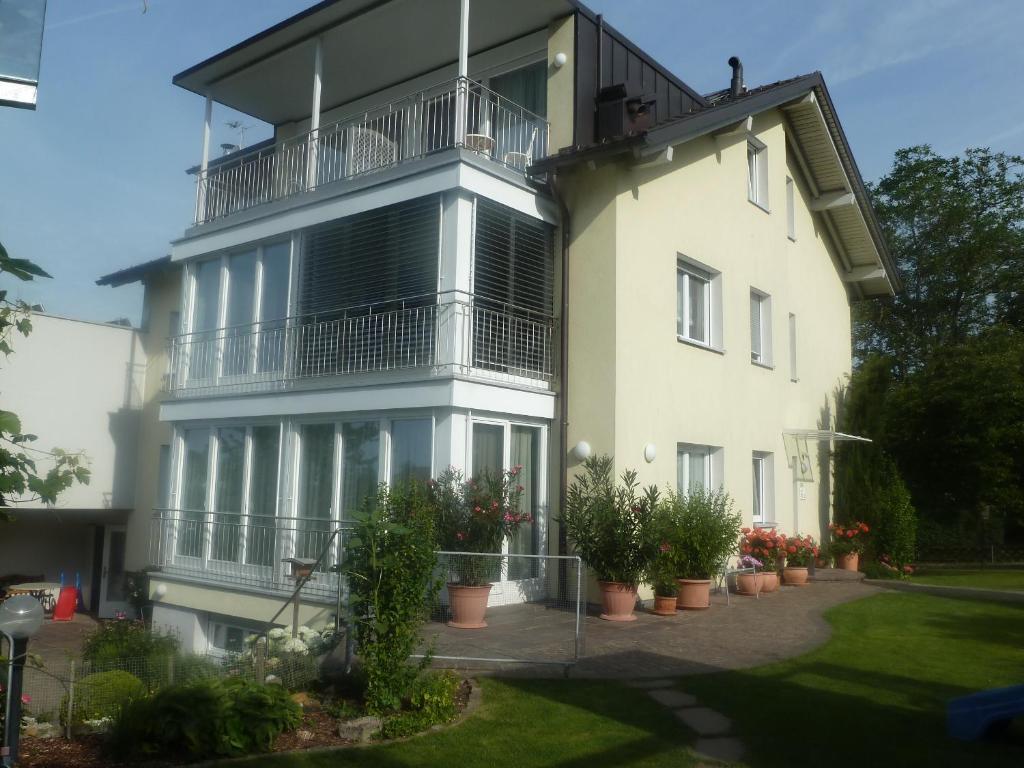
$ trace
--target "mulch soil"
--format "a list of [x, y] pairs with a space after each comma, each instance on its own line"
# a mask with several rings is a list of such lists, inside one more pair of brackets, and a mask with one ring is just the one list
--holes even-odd
[[[103, 736], [94, 735], [79, 737], [70, 741], [63, 738], [42, 739], [36, 738], [23, 738], [20, 743], [18, 767], [23, 768], [171, 768], [185, 763], [160, 760], [141, 762], [125, 762], [113, 760], [103, 752]], [[274, 753], [294, 751], [318, 747], [342, 747], [354, 743], [338, 737], [338, 719], [317, 708], [308, 708], [303, 714], [302, 723], [293, 731], [285, 732], [278, 737], [272, 749]], [[460, 714], [468, 703], [472, 687], [469, 681], [463, 681], [456, 695], [456, 702]]]

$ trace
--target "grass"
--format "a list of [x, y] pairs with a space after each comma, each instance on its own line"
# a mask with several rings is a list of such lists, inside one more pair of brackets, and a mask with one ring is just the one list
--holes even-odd
[[685, 768], [696, 764], [687, 749], [688, 737], [672, 714], [648, 698], [644, 692], [606, 681], [504, 680], [483, 679], [484, 703], [480, 710], [460, 726], [400, 743], [357, 749], [303, 754], [295, 753], [264, 758], [244, 764], [249, 768], [324, 768], [338, 766], [373, 766], [377, 768], [416, 766], [454, 766], [458, 768], [483, 768], [559, 766], [563, 768], [594, 768], [618, 766], [671, 767]]
[[[825, 764], [831, 766], [898, 765], [1024, 765], [1024, 729], [1015, 726], [999, 743], [957, 743], [945, 736], [945, 705], [949, 699], [987, 688], [1024, 683], [1024, 607], [891, 592], [837, 607], [826, 614], [835, 634], [825, 646], [801, 657], [752, 670], [686, 678], [681, 685], [705, 704], [733, 718], [738, 732], [748, 748], [750, 766], [783, 766]], [[751, 642], [770, 642], [770, 638], [753, 636]]]
[[1024, 591], [1024, 569], [985, 569], [919, 568], [910, 581], [917, 583], [945, 586], [970, 587], [1012, 591]]

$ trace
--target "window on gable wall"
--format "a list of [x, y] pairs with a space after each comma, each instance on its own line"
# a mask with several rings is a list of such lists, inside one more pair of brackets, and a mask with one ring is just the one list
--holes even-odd
[[748, 192], [748, 199], [753, 203], [768, 211], [768, 184], [767, 161], [767, 148], [763, 143], [751, 137], [747, 144]]
[[772, 366], [771, 312], [771, 297], [757, 290], [752, 289], [750, 295], [751, 362], [763, 366]]
[[786, 181], [787, 230], [787, 237], [792, 241], [796, 241], [795, 206], [795, 186], [793, 178], [787, 176]]

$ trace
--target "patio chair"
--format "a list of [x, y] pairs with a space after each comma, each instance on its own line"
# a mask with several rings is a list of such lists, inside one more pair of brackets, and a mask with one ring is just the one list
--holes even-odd
[[[734, 567], [730, 568], [728, 558], [720, 564], [718, 572], [715, 574], [716, 588], [716, 592], [720, 591], [724, 586], [727, 602], [727, 606], [731, 605], [729, 587], [729, 577], [741, 574], [757, 574], [757, 567]], [[760, 589], [755, 592], [755, 599], [759, 599], [760, 595]]]
[[350, 128], [347, 176], [352, 176], [394, 165], [397, 161], [397, 147], [395, 143], [379, 131], [364, 127], [357, 127]]
[[513, 151], [509, 151], [504, 154], [503, 161], [506, 166], [512, 167], [524, 171], [532, 158], [532, 154], [537, 135], [537, 129], [535, 126], [531, 132], [530, 140], [524, 152]]

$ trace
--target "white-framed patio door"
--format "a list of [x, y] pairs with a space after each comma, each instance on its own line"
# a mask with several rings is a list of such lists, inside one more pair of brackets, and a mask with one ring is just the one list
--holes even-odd
[[519, 467], [518, 481], [523, 487], [520, 510], [533, 516], [533, 523], [522, 524], [516, 536], [505, 540], [502, 545], [502, 554], [510, 556], [502, 559], [494, 575], [495, 579], [489, 600], [489, 605], [504, 605], [544, 598], [545, 582], [544, 562], [541, 558], [528, 556], [543, 555], [546, 536], [546, 430], [543, 426], [498, 420], [472, 418], [470, 429], [468, 475], [472, 477], [484, 471], [499, 472]]
[[126, 560], [127, 534], [126, 526], [116, 526], [106, 525], [104, 529], [104, 535], [100, 587], [99, 614], [100, 618], [113, 618], [116, 612], [123, 611], [130, 616], [131, 606], [128, 599]]

